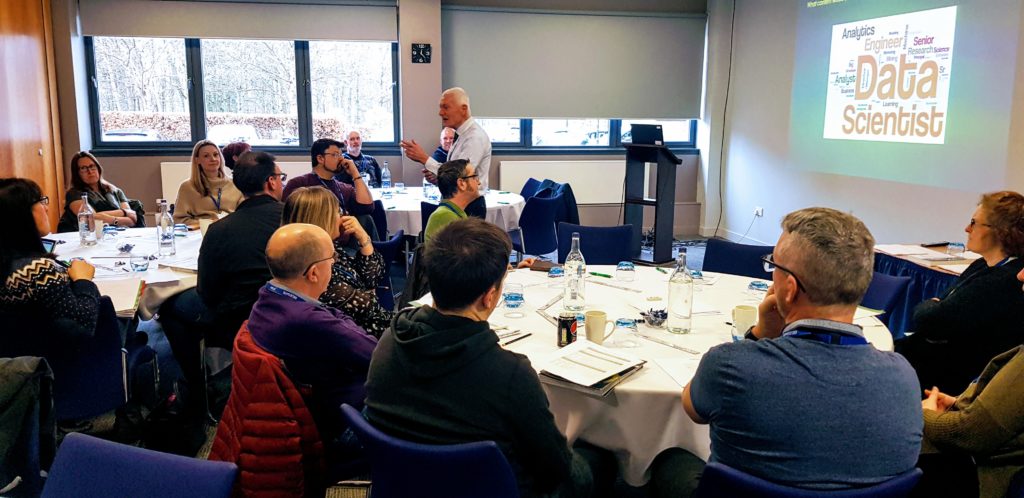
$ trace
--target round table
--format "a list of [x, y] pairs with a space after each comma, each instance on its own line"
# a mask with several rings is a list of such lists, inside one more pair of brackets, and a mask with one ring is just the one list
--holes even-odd
[[[385, 208], [389, 232], [394, 233], [401, 229], [408, 235], [415, 235], [420, 233], [423, 228], [421, 217], [421, 202], [425, 200], [422, 187], [407, 187], [402, 189], [392, 189], [395, 193], [388, 199], [383, 198], [382, 189], [371, 189], [374, 200], [381, 200]], [[486, 219], [505, 230], [509, 231], [518, 227], [519, 218], [525, 204], [524, 198], [518, 194], [504, 191], [490, 190], [486, 195], [487, 214]], [[436, 205], [438, 201], [430, 201]]]
[[[684, 413], [680, 396], [683, 387], [696, 369], [702, 355], [715, 345], [731, 341], [731, 308], [741, 304], [757, 305], [765, 293], [747, 289], [752, 278], [706, 272], [705, 281], [695, 284], [693, 330], [687, 335], [676, 335], [640, 324], [639, 333], [697, 351], [701, 354], [690, 354], [640, 338], [640, 347], [615, 349], [648, 361], [643, 368], [617, 386], [604, 399], [590, 396], [565, 388], [544, 384], [556, 423], [571, 442], [579, 438], [616, 453], [624, 480], [635, 487], [648, 481], [647, 469], [659, 452], [672, 447], [681, 447], [706, 460], [710, 454], [709, 426], [696, 424]], [[488, 321], [495, 327], [504, 326], [533, 334], [506, 347], [510, 350], [526, 354], [538, 372], [557, 351], [555, 325], [536, 312], [561, 294], [561, 281], [548, 278], [544, 272], [524, 270], [511, 272], [505, 282], [523, 283], [525, 300], [522, 310], [526, 313], [522, 318], [507, 318], [503, 308], [497, 308]], [[664, 308], [663, 301], [648, 301], [666, 296], [669, 275], [650, 267], [638, 267], [634, 283], [589, 276], [586, 285], [586, 309], [606, 311], [611, 322], [620, 317], [638, 318], [638, 308]], [[865, 336], [876, 348], [892, 351], [892, 335], [881, 322], [871, 315], [855, 319], [855, 323], [864, 327]], [[588, 270], [613, 275], [614, 266], [589, 266]], [[562, 305], [558, 301], [546, 311], [557, 317]], [[606, 345], [616, 340], [613, 333]], [[582, 329], [577, 335], [586, 338]]]

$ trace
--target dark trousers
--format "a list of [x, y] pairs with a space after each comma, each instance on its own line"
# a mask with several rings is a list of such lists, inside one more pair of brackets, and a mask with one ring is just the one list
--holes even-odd
[[205, 411], [205, 400], [200, 399], [205, 393], [205, 375], [203, 367], [203, 359], [200, 345], [205, 336], [213, 329], [214, 322], [210, 313], [194, 288], [171, 297], [161, 305], [159, 320], [188, 386], [190, 393], [189, 411], [198, 415]]
[[657, 456], [651, 466], [651, 478], [648, 485], [650, 496], [654, 498], [670, 497], [679, 498], [696, 496], [696, 491], [701, 475], [706, 463], [698, 457], [687, 451], [680, 448], [671, 448], [664, 451]]

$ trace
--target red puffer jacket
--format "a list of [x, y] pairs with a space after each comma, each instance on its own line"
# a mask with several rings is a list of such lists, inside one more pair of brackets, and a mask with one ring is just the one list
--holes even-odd
[[310, 412], [307, 408], [300, 392], [286, 374], [279, 359], [262, 349], [253, 340], [245, 322], [234, 340], [232, 390], [219, 425], [209, 459], [236, 463], [240, 469], [234, 496], [255, 497], [295, 497], [324, 495], [324, 448]]

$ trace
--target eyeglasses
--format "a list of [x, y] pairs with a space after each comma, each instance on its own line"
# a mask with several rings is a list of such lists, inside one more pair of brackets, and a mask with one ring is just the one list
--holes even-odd
[[331, 152], [329, 153], [324, 153], [325, 156], [332, 156], [337, 158], [341, 158], [343, 157], [343, 153], [339, 152]]
[[49, 197], [44, 195], [39, 198], [36, 202], [41, 204], [45, 206], [49, 206]]
[[337, 263], [341, 260], [339, 253], [335, 251], [332, 255], [326, 258], [320, 259], [310, 263], [302, 274], [304, 276], [306, 276], [313, 266], [324, 261], [333, 260], [333, 263]]
[[283, 183], [286, 181], [287, 177], [287, 173], [275, 173], [268, 177], [268, 181], [271, 178], [275, 177], [279, 177], [280, 181]]
[[82, 166], [78, 168], [80, 172], [85, 172], [94, 171], [98, 170], [98, 169], [96, 165], [88, 165], [86, 166]]
[[777, 268], [793, 276], [800, 290], [806, 293], [806, 290], [794, 272], [776, 263], [773, 259], [773, 254], [767, 254], [761, 258], [765, 272], [772, 273]]
[[477, 178], [480, 176], [477, 174], [472, 174], [474, 175], [462, 176], [464, 177], [459, 177], [459, 179], [465, 179], [467, 180], [473, 178]]
[[992, 227], [993, 225], [976, 221], [974, 218], [971, 218], [969, 225], [969, 227], [973, 228], [976, 224], [977, 225], [988, 227]]

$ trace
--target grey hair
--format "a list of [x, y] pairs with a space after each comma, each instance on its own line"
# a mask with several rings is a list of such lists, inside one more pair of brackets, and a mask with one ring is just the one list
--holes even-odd
[[442, 96], [451, 96], [455, 99], [455, 104], [460, 106], [465, 105], [470, 109], [470, 100], [468, 95], [464, 89], [460, 87], [453, 87], [446, 90], [442, 93]]
[[784, 231], [791, 236], [778, 250], [787, 254], [793, 271], [797, 273], [811, 302], [818, 305], [855, 305], [860, 303], [873, 277], [874, 247], [874, 238], [862, 221], [852, 215], [831, 208], [813, 207], [791, 212], [780, 223]]

